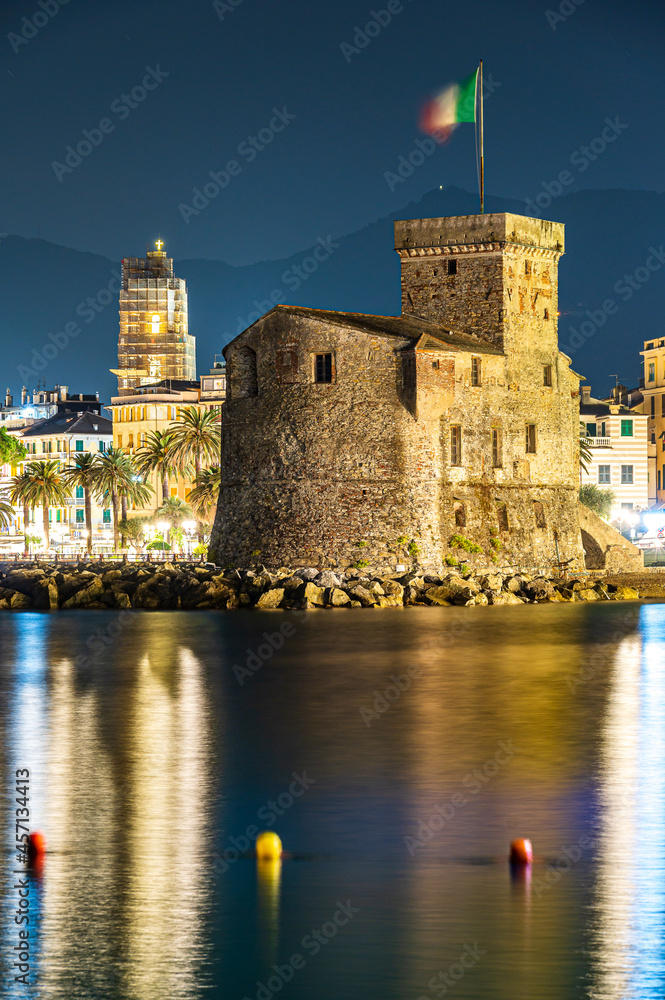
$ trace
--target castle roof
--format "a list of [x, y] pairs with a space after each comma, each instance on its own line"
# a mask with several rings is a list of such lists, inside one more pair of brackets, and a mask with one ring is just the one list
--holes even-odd
[[503, 350], [490, 342], [448, 329], [433, 321], [411, 314], [404, 314], [400, 316], [380, 316], [367, 314], [342, 312], [281, 304], [276, 306], [258, 320], [257, 323], [264, 321], [278, 312], [330, 324], [376, 336], [390, 337], [413, 341], [409, 346], [424, 350], [457, 351], [465, 351], [484, 354], [503, 355]]

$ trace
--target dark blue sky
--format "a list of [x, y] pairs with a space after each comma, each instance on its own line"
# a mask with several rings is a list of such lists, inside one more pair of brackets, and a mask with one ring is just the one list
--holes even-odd
[[[459, 4], [437, 0], [391, 0], [393, 17], [361, 51], [342, 53], [342, 43], [353, 44], [355, 30], [388, 5], [380, 0], [336, 0], [332, 3], [188, 0], [69, 0], [42, 27], [26, 29], [23, 18], [47, 18], [36, 0], [3, 0], [0, 16], [3, 136], [1, 230], [118, 258], [143, 252], [146, 241], [161, 232], [174, 258], [205, 257], [237, 264], [290, 255], [328, 234], [343, 235], [406, 204], [439, 184], [473, 188], [475, 172], [472, 126], [464, 126], [404, 182], [391, 189], [384, 175], [415, 147], [419, 105], [432, 90], [468, 74], [482, 55], [493, 89], [486, 102], [486, 172], [488, 192], [525, 200], [570, 166], [570, 157], [601, 134], [608, 118], [629, 126], [584, 170], [574, 167], [571, 191], [581, 187], [663, 190], [663, 95], [665, 91], [665, 7], [661, 0], [586, 0], [561, 4], [571, 14], [551, 26], [546, 2], [479, 0]], [[179, 207], [232, 159], [240, 165], [221, 194], [185, 223]], [[59, 180], [53, 167], [104, 118], [113, 126], [89, 155]], [[296, 116], [252, 159], [242, 141], [275, 123], [273, 107]], [[123, 95], [142, 85], [148, 67], [168, 75], [133, 109], [122, 105]], [[24, 44], [10, 39], [23, 31], [35, 34]], [[41, 0], [53, 12], [58, 0]]]

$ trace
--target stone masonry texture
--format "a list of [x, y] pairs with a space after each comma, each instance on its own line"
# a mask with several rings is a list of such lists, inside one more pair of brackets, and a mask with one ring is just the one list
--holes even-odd
[[[283, 306], [273, 308], [227, 346], [227, 396], [222, 419], [222, 483], [209, 557], [220, 565], [344, 568], [360, 565], [391, 573], [403, 566], [435, 571], [463, 562], [470, 566], [549, 571], [561, 562], [576, 570], [585, 567], [578, 513], [579, 378], [557, 346], [557, 266], [565, 245], [563, 225], [508, 214], [400, 221], [395, 224], [395, 245], [402, 267], [402, 316], [384, 317]], [[317, 381], [317, 357], [328, 366], [331, 381]]]

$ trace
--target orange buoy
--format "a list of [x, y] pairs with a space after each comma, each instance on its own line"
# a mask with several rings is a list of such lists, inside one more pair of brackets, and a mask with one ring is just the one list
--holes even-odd
[[511, 864], [522, 865], [530, 865], [533, 861], [533, 850], [531, 842], [528, 838], [520, 838], [512, 841], [510, 845], [510, 854], [509, 859]]
[[33, 863], [42, 860], [46, 852], [46, 839], [43, 833], [34, 830], [29, 836], [27, 850], [28, 859], [29, 863]]

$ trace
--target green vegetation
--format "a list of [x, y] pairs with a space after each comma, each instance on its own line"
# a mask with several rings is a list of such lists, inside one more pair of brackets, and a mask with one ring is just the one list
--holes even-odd
[[396, 543], [399, 545], [406, 545], [409, 539], [405, 536], [401, 535], [397, 537]]
[[0, 465], [9, 464], [14, 466], [24, 458], [27, 453], [25, 446], [16, 438], [8, 434], [7, 429], [4, 427], [0, 429]]
[[356, 547], [361, 548], [366, 547], [368, 546], [368, 542], [363, 540], [357, 541], [356, 546]]
[[584, 472], [587, 472], [592, 459], [592, 455], [591, 446], [585, 423], [580, 420], [579, 429], [579, 465]]
[[363, 559], [359, 559], [352, 565], [357, 569], [361, 569], [365, 568], [369, 566], [369, 561]]
[[582, 504], [596, 513], [605, 520], [608, 521], [610, 517], [612, 508], [616, 499], [615, 493], [611, 490], [600, 490], [596, 484], [583, 484], [579, 490], [579, 499]]
[[502, 546], [501, 540], [495, 537], [490, 537], [490, 545], [497, 551], [501, 550]]
[[412, 541], [408, 546], [407, 550], [410, 556], [411, 556], [415, 559], [419, 555], [421, 550], [415, 541]]
[[445, 560], [446, 564], [450, 566], [459, 566], [458, 560], [454, 556], [450, 555], [446, 555]]
[[449, 546], [452, 548], [460, 548], [469, 553], [481, 553], [484, 551], [481, 546], [459, 534], [454, 534], [449, 541]]
[[261, 550], [255, 549], [257, 550], [254, 550], [250, 553], [253, 558], [258, 558], [261, 554]]
[[207, 524], [211, 525], [214, 519], [221, 482], [221, 471], [217, 465], [197, 473], [194, 487], [189, 495], [189, 501], [199, 519]]
[[[66, 484], [59, 470], [59, 460], [35, 461], [26, 464], [22, 473], [12, 479], [10, 496], [13, 503], [22, 504], [25, 508], [34, 511], [36, 507], [43, 507], [43, 524], [45, 547], [49, 547], [50, 537], [49, 506], [61, 507], [66, 505], [68, 492]], [[26, 518], [24, 531], [27, 532], [28, 522]]]
[[489, 531], [490, 535], [493, 536], [497, 535], [499, 530], [497, 526], [490, 526]]
[[170, 447], [171, 459], [182, 473], [189, 474], [193, 471], [197, 479], [202, 469], [202, 462], [213, 463], [219, 460], [221, 444], [220, 415], [216, 410], [200, 410], [195, 406], [181, 408], [177, 422], [171, 424], [166, 432], [170, 437]]

